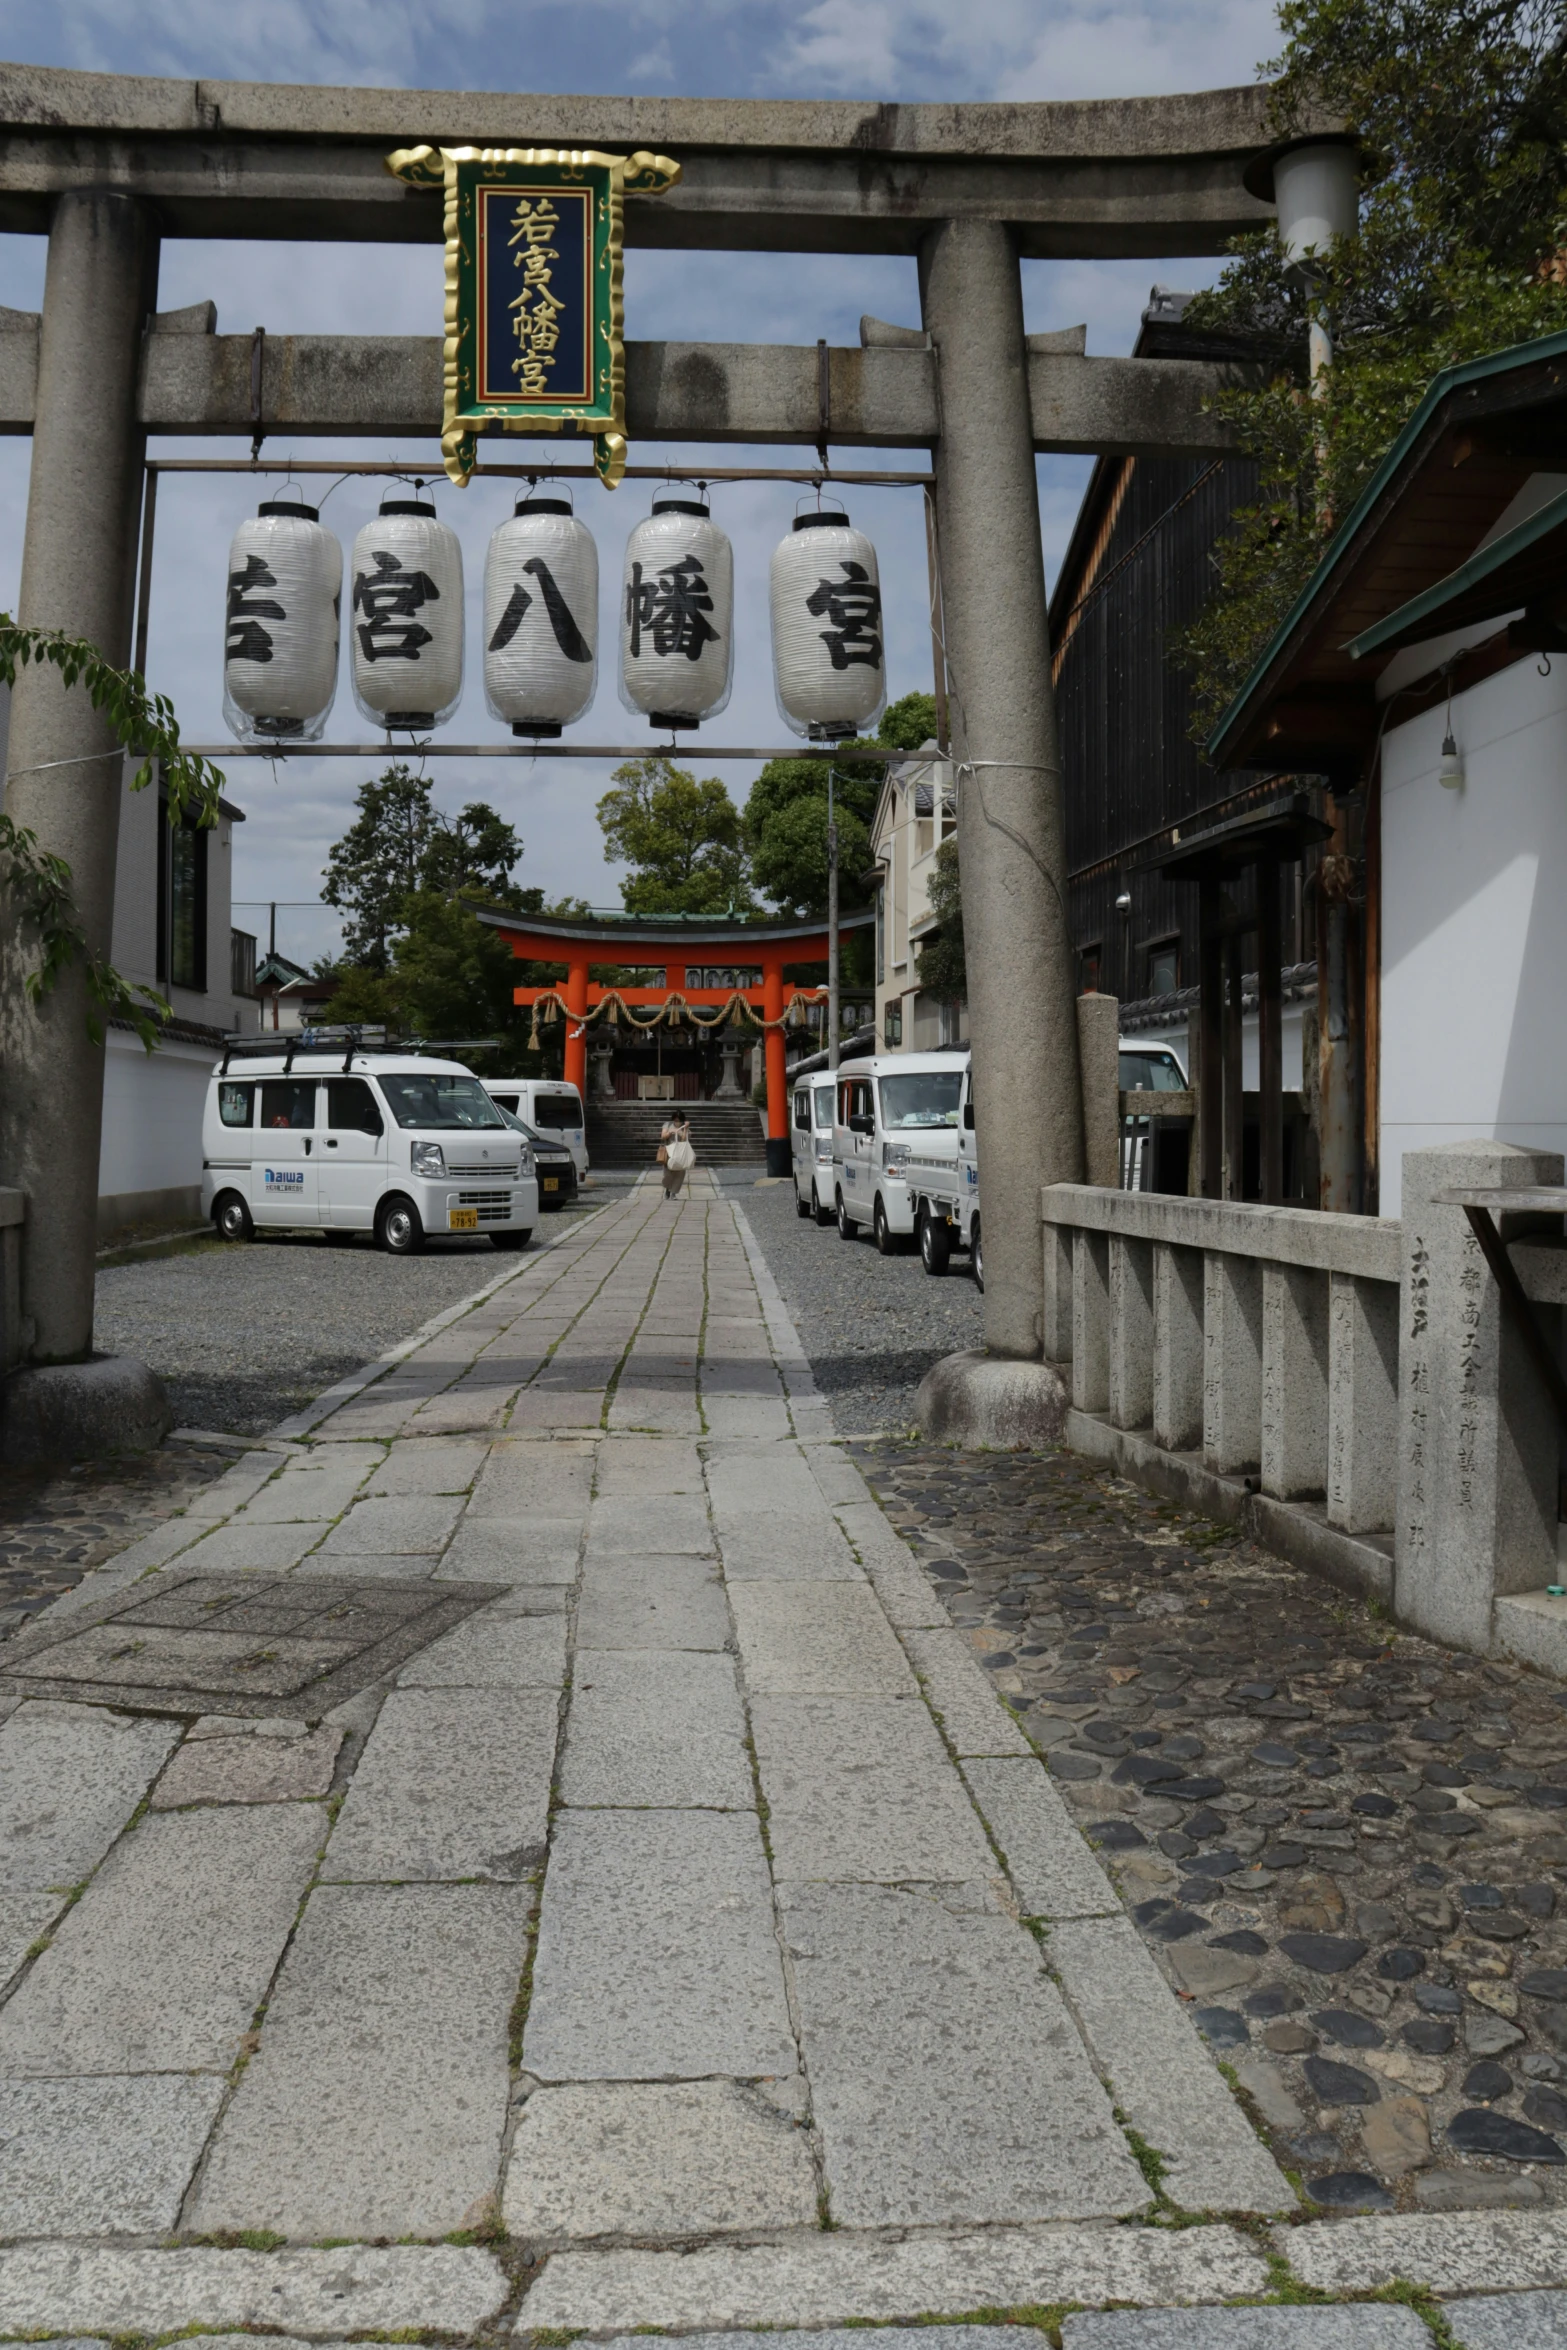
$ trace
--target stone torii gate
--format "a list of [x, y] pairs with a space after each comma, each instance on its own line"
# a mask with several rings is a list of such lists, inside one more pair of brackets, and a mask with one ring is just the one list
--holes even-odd
[[[627, 197], [625, 242], [670, 248], [917, 255], [922, 324], [901, 333], [866, 321], [860, 350], [651, 343], [626, 346], [629, 440], [916, 446], [934, 451], [947, 680], [959, 811], [988, 1267], [984, 1330], [990, 1356], [1034, 1363], [1042, 1348], [1039, 1186], [1083, 1175], [1083, 1123], [1034, 453], [1214, 452], [1228, 444], [1205, 408], [1220, 372], [1199, 363], [1084, 358], [1056, 336], [1025, 336], [1019, 263], [1024, 257], [1209, 255], [1274, 213], [1243, 181], [1267, 143], [1265, 86], [1148, 100], [952, 106], [552, 97], [178, 81], [0, 66], [0, 227], [49, 237], [43, 316], [0, 313], [0, 428], [34, 437], [19, 619], [88, 637], [117, 665], [130, 659], [141, 481], [147, 433], [439, 436], [441, 338], [218, 336], [210, 310], [157, 314], [158, 248], [169, 237], [433, 243], [444, 235], [440, 201], [388, 175], [386, 153], [415, 140], [657, 149], [681, 162], [681, 183], [653, 201]], [[0, 968], [0, 1182], [28, 1195], [21, 1278], [22, 1358], [32, 1366], [80, 1362], [90, 1349], [103, 1051], [89, 1044], [80, 969], [33, 1008], [14, 952]], [[88, 942], [108, 953], [123, 765], [105, 723], [52, 675], [29, 669], [14, 693], [7, 811], [68, 861]]]

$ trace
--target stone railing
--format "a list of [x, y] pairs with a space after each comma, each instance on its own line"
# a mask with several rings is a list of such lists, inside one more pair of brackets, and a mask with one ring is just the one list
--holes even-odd
[[1255, 1496], [1264, 1503], [1257, 1531], [1278, 1544], [1275, 1504], [1297, 1505], [1288, 1551], [1353, 1588], [1390, 1598], [1398, 1452], [1397, 1366], [1400, 1226], [1390, 1221], [1330, 1216], [1311, 1211], [1060, 1185], [1044, 1191], [1045, 1354], [1063, 1367], [1071, 1397], [1070, 1442], [1234, 1519]]
[[21, 1231], [25, 1216], [25, 1194], [18, 1190], [0, 1187], [0, 1374], [13, 1369], [23, 1358], [20, 1287], [20, 1249]]
[[[1399, 1221], [1059, 1184], [1042, 1192], [1046, 1352], [1068, 1385], [1067, 1442], [1137, 1480], [1250, 1531], [1278, 1553], [1392, 1609], [1402, 1622], [1456, 1646], [1509, 1652], [1557, 1673], [1567, 1671], [1567, 1597], [1552, 1597], [1563, 1548], [1559, 1512], [1565, 1434], [1525, 1337], [1508, 1314], [1463, 1210], [1443, 1193], [1561, 1185], [1560, 1156], [1479, 1140], [1405, 1155]], [[1502, 1213], [1497, 1226], [1549, 1344], [1560, 1351], [1567, 1294], [1567, 1246], [1561, 1213]]]

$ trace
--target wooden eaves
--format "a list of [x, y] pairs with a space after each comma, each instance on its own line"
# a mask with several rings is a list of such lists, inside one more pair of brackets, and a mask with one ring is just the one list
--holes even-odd
[[[1406, 609], [1414, 621], [1416, 601], [1465, 568], [1531, 474], [1567, 467], [1567, 332], [1454, 367], [1437, 377], [1320, 560], [1315, 572], [1208, 742], [1207, 755], [1214, 766], [1317, 773], [1352, 782], [1365, 773], [1383, 716], [1376, 691], [1380, 677], [1401, 646], [1469, 623], [1425, 613], [1416, 634], [1381, 626]], [[1476, 655], [1476, 676], [1523, 655], [1501, 630]], [[1513, 605], [1490, 605], [1494, 615], [1529, 600], [1520, 594]]]

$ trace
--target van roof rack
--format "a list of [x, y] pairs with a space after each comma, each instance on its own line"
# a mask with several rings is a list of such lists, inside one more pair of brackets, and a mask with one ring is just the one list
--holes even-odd
[[298, 1056], [342, 1056], [341, 1069], [346, 1074], [354, 1057], [368, 1051], [416, 1056], [462, 1051], [473, 1052], [498, 1049], [498, 1038], [434, 1039], [390, 1035], [383, 1027], [342, 1024], [309, 1027], [286, 1033], [237, 1032], [225, 1036], [221, 1075], [228, 1075], [232, 1062], [283, 1056], [283, 1074], [289, 1074]]

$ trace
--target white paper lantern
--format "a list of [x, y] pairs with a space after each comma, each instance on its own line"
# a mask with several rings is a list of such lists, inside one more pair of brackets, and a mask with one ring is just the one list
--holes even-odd
[[712, 521], [706, 504], [691, 498], [655, 499], [650, 516], [635, 527], [627, 543], [621, 623], [621, 697], [627, 708], [648, 718], [653, 726], [693, 728], [726, 708], [731, 689], [733, 641], [733, 555], [728, 537]]
[[513, 518], [494, 531], [487, 551], [484, 586], [484, 679], [487, 708], [494, 717], [510, 723], [514, 735], [551, 738], [588, 709], [595, 693], [598, 602], [598, 561], [595, 541], [565, 499], [519, 498]]
[[320, 525], [316, 508], [278, 499], [261, 504], [257, 516], [242, 523], [231, 544], [228, 563], [224, 663], [224, 717], [232, 732], [243, 742], [305, 742], [320, 739], [334, 699], [337, 679], [343, 553], [335, 536]]
[[770, 567], [770, 618], [777, 705], [785, 723], [798, 735], [826, 741], [854, 736], [877, 718], [886, 700], [884, 638], [877, 558], [872, 543], [841, 514], [813, 512], [797, 517], [792, 532], [775, 548]]
[[420, 499], [390, 498], [382, 502], [378, 517], [359, 531], [353, 548], [350, 625], [354, 692], [359, 708], [372, 723], [388, 729], [428, 730], [448, 720], [460, 698], [463, 673], [463, 589], [461, 549], [455, 533], [437, 519], [434, 506]]

